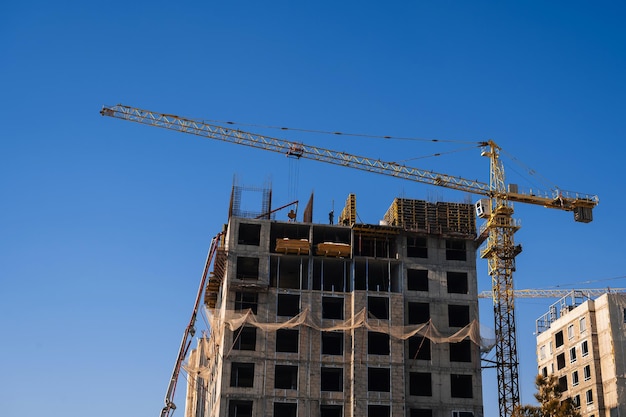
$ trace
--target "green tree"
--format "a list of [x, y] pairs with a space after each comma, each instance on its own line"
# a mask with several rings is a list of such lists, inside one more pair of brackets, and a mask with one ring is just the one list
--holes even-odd
[[513, 413], [513, 417], [581, 417], [580, 413], [574, 406], [570, 398], [562, 398], [562, 391], [559, 385], [557, 377], [553, 375], [546, 377], [538, 375], [535, 381], [537, 392], [534, 396], [539, 403], [539, 406], [529, 406], [531, 405], [518, 406]]

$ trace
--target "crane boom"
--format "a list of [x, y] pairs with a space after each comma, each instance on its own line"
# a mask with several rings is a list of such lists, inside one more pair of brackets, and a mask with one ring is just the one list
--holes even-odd
[[[598, 202], [598, 196], [560, 190], [543, 191], [537, 190], [506, 192], [492, 189], [488, 183], [416, 168], [394, 162], [374, 159], [308, 145], [301, 143], [252, 133], [169, 114], [155, 112], [119, 104], [114, 106], [104, 106], [101, 111], [102, 115], [218, 140], [280, 153], [292, 157], [309, 159], [413, 181], [457, 190], [488, 197], [496, 197], [514, 202], [519, 202], [570, 211], [581, 208], [592, 209]], [[479, 142], [477, 146], [487, 147], [490, 142]]]
[[[588, 297], [597, 296], [611, 292], [626, 292], [626, 288], [595, 288], [591, 289], [520, 289], [514, 290], [514, 294], [515, 298], [559, 298], [567, 295], [573, 292], [577, 292]], [[492, 298], [492, 291], [483, 291], [478, 293], [478, 298]]]
[[476, 240], [480, 243], [487, 238], [487, 243], [479, 255], [488, 260], [488, 272], [492, 279], [492, 296], [494, 307], [496, 342], [495, 346], [498, 389], [499, 415], [503, 417], [511, 417], [519, 401], [518, 372], [518, 358], [516, 340], [513, 275], [515, 269], [515, 258], [521, 251], [521, 246], [514, 243], [514, 234], [520, 227], [518, 222], [513, 219], [513, 201], [573, 212], [575, 221], [587, 223], [592, 221], [592, 209], [600, 202], [597, 196], [554, 189], [550, 192], [520, 191], [518, 185], [505, 185], [504, 168], [499, 156], [500, 147], [493, 141], [480, 142], [476, 145], [482, 148], [481, 155], [490, 158], [490, 184], [464, 178], [411, 167], [401, 164], [369, 158], [247, 132], [168, 114], [158, 113], [122, 105], [103, 107], [100, 113], [107, 116], [205, 137], [226, 142], [280, 153], [291, 157], [309, 159], [385, 175], [426, 184], [448, 188], [486, 197], [477, 208], [477, 214], [487, 220]]

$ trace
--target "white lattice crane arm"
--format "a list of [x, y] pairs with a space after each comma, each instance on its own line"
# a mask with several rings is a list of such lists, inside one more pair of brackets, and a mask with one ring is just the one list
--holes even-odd
[[[589, 297], [598, 296], [610, 292], [626, 292], [626, 288], [597, 288], [593, 289], [522, 289], [514, 290], [514, 294], [515, 298], [560, 298], [566, 296], [572, 292], [576, 292]], [[493, 291], [483, 291], [478, 294], [478, 298], [493, 298]]]
[[[517, 192], [497, 193], [490, 189], [489, 184], [478, 181], [416, 168], [405, 165], [312, 146], [297, 142], [274, 138], [177, 116], [149, 111], [122, 105], [104, 106], [101, 111], [102, 115], [181, 132], [280, 153], [292, 157], [309, 159], [413, 181], [457, 190], [488, 197], [497, 197], [514, 202], [520, 202], [571, 211], [579, 207], [593, 208], [598, 202], [597, 196], [577, 193], [555, 192]], [[487, 142], [478, 144], [484, 146]]]

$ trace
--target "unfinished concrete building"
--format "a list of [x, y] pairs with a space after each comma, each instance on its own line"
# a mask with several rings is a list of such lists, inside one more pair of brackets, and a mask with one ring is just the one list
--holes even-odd
[[229, 218], [204, 299], [211, 324], [210, 335], [200, 338], [186, 365], [188, 376], [186, 417], [388, 417], [479, 417], [483, 416], [476, 264], [476, 231], [474, 209], [472, 204], [438, 203], [397, 198], [377, 225], [356, 224], [356, 196], [350, 195], [336, 224], [312, 224], [312, 198], [300, 222], [291, 215], [288, 222], [275, 220], [269, 203], [257, 214], [242, 215], [236, 210], [237, 193], [234, 189]]
[[537, 320], [537, 352], [539, 373], [544, 376], [555, 374], [565, 397], [570, 398], [583, 417], [611, 417], [626, 416], [626, 294], [607, 293], [595, 299], [586, 298], [583, 292], [576, 291], [558, 301], [550, 307], [549, 311]]

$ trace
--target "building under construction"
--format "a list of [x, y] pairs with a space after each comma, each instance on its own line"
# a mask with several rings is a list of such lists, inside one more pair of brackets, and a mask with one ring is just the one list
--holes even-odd
[[395, 199], [378, 224], [359, 224], [356, 220], [356, 196], [350, 195], [336, 223], [331, 215], [327, 224], [313, 223], [312, 197], [300, 221], [292, 210], [283, 222], [275, 219], [280, 212], [272, 211], [270, 190], [263, 190], [263, 206], [258, 213], [243, 212], [238, 205], [242, 189], [234, 186], [229, 215], [205, 293], [205, 305], [210, 322], [210, 333], [199, 339], [185, 366], [188, 376], [186, 417], [363, 417], [367, 416], [438, 417], [483, 417], [480, 351], [485, 347], [479, 335], [476, 260], [476, 230], [474, 205]]

